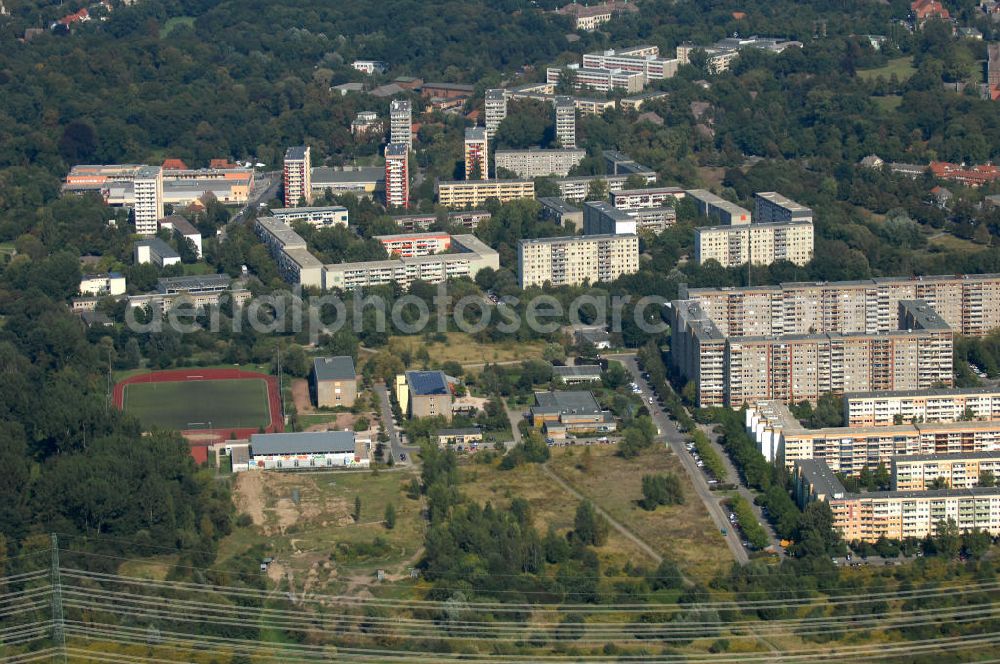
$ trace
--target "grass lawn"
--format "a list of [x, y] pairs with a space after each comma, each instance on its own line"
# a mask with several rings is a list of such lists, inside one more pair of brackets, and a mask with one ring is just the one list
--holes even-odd
[[902, 101], [902, 97], [898, 95], [890, 95], [886, 96], [875, 96], [871, 97], [872, 101], [880, 108], [883, 110], [890, 111], [897, 109], [900, 105]]
[[865, 80], [871, 80], [881, 77], [889, 78], [895, 73], [900, 82], [908, 80], [916, 71], [912, 64], [912, 57], [907, 56], [890, 60], [885, 66], [873, 69], [865, 70], [858, 70], [857, 75]]
[[167, 21], [161, 29], [159, 35], [161, 39], [169, 35], [176, 28], [183, 26], [194, 27], [195, 17], [191, 16], [180, 16], [168, 19]]
[[394, 347], [407, 348], [415, 355], [418, 348], [426, 347], [432, 363], [438, 364], [451, 360], [464, 365], [472, 365], [495, 362], [518, 361], [540, 357], [545, 345], [543, 342], [518, 342], [513, 340], [501, 343], [483, 344], [476, 341], [468, 334], [460, 332], [449, 332], [447, 343], [428, 341], [419, 336], [402, 336], [392, 337], [390, 342]]
[[[676, 562], [689, 577], [705, 580], [732, 564], [732, 557], [722, 537], [711, 520], [679, 461], [667, 448], [657, 446], [628, 461], [615, 455], [617, 445], [605, 445], [586, 448], [556, 448], [548, 465], [562, 478], [625, 525], [664, 556]], [[662, 506], [651, 512], [645, 511], [636, 504], [642, 496], [641, 483], [643, 474], [674, 473], [681, 481], [685, 496], [684, 505]], [[590, 464], [585, 463], [585, 450], [589, 450]]]
[[209, 423], [215, 428], [253, 427], [266, 426], [270, 421], [266, 382], [258, 379], [224, 380], [139, 383], [126, 385], [124, 395], [124, 410], [134, 415], [148, 428], [156, 426], [177, 429], [209, 428]]
[[[408, 469], [373, 473], [369, 471], [287, 472], [246, 472], [237, 474], [233, 495], [239, 512], [249, 514], [253, 520], [252, 526], [237, 529], [220, 543], [218, 564], [255, 546], [264, 545], [277, 564], [276, 569], [292, 575], [294, 586], [300, 591], [305, 583], [318, 592], [341, 592], [369, 585], [377, 569], [385, 569], [390, 581], [408, 579], [408, 569], [415, 565], [424, 538], [423, 497], [415, 500], [406, 496], [406, 488], [416, 471]], [[397, 513], [396, 527], [390, 531], [383, 523], [386, 506], [392, 503]], [[355, 499], [359, 495], [362, 501], [361, 518], [357, 523], [353, 518]], [[378, 537], [383, 544], [370, 547]]]
[[982, 245], [977, 244], [969, 240], [966, 240], [950, 234], [946, 233], [930, 238], [929, 244], [945, 248], [949, 251], [957, 251], [971, 253], [976, 253], [986, 248]]

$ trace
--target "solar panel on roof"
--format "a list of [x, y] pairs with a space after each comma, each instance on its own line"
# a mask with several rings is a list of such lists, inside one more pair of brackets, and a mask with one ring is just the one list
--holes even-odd
[[446, 380], [443, 373], [438, 371], [412, 371], [407, 373], [407, 380], [411, 389], [415, 394], [420, 395], [448, 394], [449, 392]]

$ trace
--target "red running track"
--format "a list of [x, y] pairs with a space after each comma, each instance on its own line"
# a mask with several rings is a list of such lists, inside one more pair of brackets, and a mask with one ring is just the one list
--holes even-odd
[[[160, 382], [180, 382], [212, 380], [255, 379], [264, 380], [267, 384], [269, 408], [271, 420], [265, 431], [271, 433], [284, 431], [283, 419], [281, 415], [281, 398], [276, 377], [256, 372], [243, 371], [236, 369], [209, 369], [193, 367], [186, 369], [168, 370], [134, 375], [115, 384], [112, 397], [113, 403], [119, 410], [123, 409], [125, 386], [130, 384]], [[217, 443], [231, 438], [246, 439], [252, 434], [258, 432], [257, 428], [231, 428], [227, 429], [197, 430], [182, 431], [183, 434], [213, 435]], [[201, 439], [198, 443], [192, 442], [192, 454], [198, 462], [204, 462], [207, 456], [207, 447], [210, 443]]]

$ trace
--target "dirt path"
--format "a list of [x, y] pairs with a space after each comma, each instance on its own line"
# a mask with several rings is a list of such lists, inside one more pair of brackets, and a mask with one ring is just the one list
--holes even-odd
[[[663, 561], [663, 557], [650, 545], [613, 517], [597, 504], [591, 501], [596, 512], [602, 515], [616, 531], [631, 541], [659, 565]], [[581, 501], [590, 500], [555, 473], [547, 464], [541, 464], [542, 470], [554, 480], [558, 485]]]
[[315, 412], [315, 408], [312, 406], [309, 389], [309, 382], [305, 379], [297, 379], [292, 381], [291, 388], [294, 405], [298, 413], [303, 414], [310, 414]]
[[264, 509], [266, 501], [262, 474], [258, 472], [245, 472], [237, 474], [235, 497], [239, 510], [250, 515], [255, 526], [263, 526], [266, 520]]

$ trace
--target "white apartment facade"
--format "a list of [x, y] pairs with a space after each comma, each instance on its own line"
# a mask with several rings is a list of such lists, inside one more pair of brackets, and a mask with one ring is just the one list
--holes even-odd
[[735, 267], [751, 262], [755, 265], [769, 265], [782, 259], [797, 265], [805, 265], [813, 258], [814, 236], [812, 221], [788, 221], [769, 223], [754, 223], [749, 225], [700, 227], [695, 229], [695, 256], [699, 265], [713, 259], [724, 267]]
[[438, 201], [443, 207], [458, 208], [474, 208], [481, 207], [487, 200], [494, 198], [503, 203], [522, 198], [535, 198], [534, 180], [523, 180], [493, 179], [484, 180], [438, 181], [437, 186]]
[[385, 202], [387, 208], [401, 208], [405, 209], [409, 207], [409, 180], [408, 163], [409, 151], [404, 143], [389, 143], [385, 149]]
[[485, 127], [488, 139], [493, 139], [501, 122], [507, 117], [507, 92], [503, 89], [488, 89], [485, 94], [484, 111]]
[[349, 212], [347, 208], [340, 206], [327, 206], [322, 207], [281, 208], [270, 210], [271, 216], [289, 225], [295, 222], [303, 222], [315, 227], [327, 227], [336, 225], [349, 226]]
[[518, 275], [521, 288], [540, 286], [548, 282], [553, 286], [608, 282], [624, 274], [633, 274], [639, 270], [638, 236], [634, 235], [609, 235], [571, 236], [520, 240], [518, 246]]
[[135, 171], [133, 183], [134, 199], [134, 218], [137, 233], [141, 235], [155, 235], [158, 229], [158, 220], [164, 216], [163, 172], [159, 166], [142, 166]]
[[572, 97], [557, 96], [554, 101], [556, 136], [557, 141], [560, 146], [564, 148], [576, 148], [576, 105]]
[[284, 202], [286, 208], [297, 207], [303, 199], [308, 204], [312, 199], [311, 168], [310, 146], [297, 146], [286, 149], [283, 166]]
[[933, 422], [990, 421], [1000, 420], [1000, 390], [993, 388], [955, 388], [917, 391], [849, 393], [844, 395], [845, 422], [850, 426], [862, 426], [875, 427], [914, 422]]
[[496, 150], [494, 157], [494, 162], [497, 169], [503, 168], [514, 173], [520, 178], [531, 178], [549, 176], [567, 177], [571, 169], [579, 164], [586, 156], [586, 150], [573, 148], [539, 149], [534, 148], [526, 150]]
[[412, 150], [412, 103], [408, 100], [393, 100], [390, 104], [390, 132], [389, 143], [396, 144], [402, 144], [406, 146], [407, 151]]

